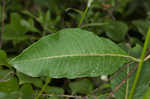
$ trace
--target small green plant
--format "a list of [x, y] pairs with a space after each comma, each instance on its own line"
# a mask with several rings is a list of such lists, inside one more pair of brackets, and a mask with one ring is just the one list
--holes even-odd
[[[130, 13], [133, 13], [136, 8], [130, 6], [134, 3], [138, 4], [138, 1], [131, 2], [131, 0], [118, 1], [112, 0], [88, 0], [85, 4], [83, 11], [78, 10], [74, 8], [68, 8], [68, 5], [72, 2], [71, 4], [76, 6], [83, 3], [82, 1], [68, 1], [63, 0], [65, 6], [61, 6], [60, 0], [47, 0], [47, 2], [40, 0], [33, 0], [25, 2], [26, 1], [20, 2], [19, 0], [9, 1], [2, 0], [5, 5], [0, 5], [0, 9], [3, 9], [0, 18], [0, 22], [2, 23], [0, 43], [1, 47], [5, 49], [6, 51], [0, 49], [0, 99], [67, 99], [74, 98], [105, 99], [149, 99], [150, 95], [149, 85], [150, 69], [149, 70], [150, 62], [150, 23], [148, 15], [146, 20], [133, 20], [131, 23]], [[125, 11], [127, 6], [133, 10], [130, 11]], [[21, 53], [18, 55], [9, 55], [12, 53]], [[144, 10], [149, 11], [147, 5]], [[28, 9], [32, 5], [34, 5], [32, 9]], [[23, 4], [27, 7], [20, 6], [20, 4]], [[108, 80], [99, 79], [104, 77]], [[146, 3], [143, 4], [145, 7]], [[62, 83], [56, 81], [58, 80]], [[8, 55], [5, 53], [8, 52]]]

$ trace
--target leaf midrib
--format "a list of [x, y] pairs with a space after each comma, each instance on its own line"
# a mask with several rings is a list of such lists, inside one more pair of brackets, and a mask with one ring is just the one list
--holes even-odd
[[[24, 62], [33, 61], [37, 61], [49, 59], [61, 58], [65, 57], [63, 58], [68, 57], [84, 57], [88, 56], [86, 57], [93, 56], [115, 56], [113, 57], [117, 56], [115, 57], [121, 57], [128, 58], [136, 62], [139, 62], [141, 60], [134, 57], [126, 55], [118, 54], [96, 54], [90, 53], [92, 54], [73, 54], [67, 55], [66, 53], [66, 55], [52, 56], [39, 58], [27, 60], [21, 60], [23, 61], [19, 60], [19, 62], [15, 62], [15, 63]], [[14, 60], [10, 61], [10, 62], [14, 62], [12, 61]]]

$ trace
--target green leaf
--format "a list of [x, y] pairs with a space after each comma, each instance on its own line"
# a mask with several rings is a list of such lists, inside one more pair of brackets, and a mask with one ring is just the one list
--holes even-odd
[[13, 40], [14, 42], [18, 42], [23, 41], [27, 39], [28, 39], [28, 35], [24, 34], [29, 31], [34, 32], [39, 32], [39, 30], [35, 28], [33, 19], [25, 20], [17, 13], [12, 13], [10, 16], [10, 23], [5, 25], [4, 27], [4, 31], [3, 36], [2, 34], [4, 40]]
[[30, 84], [26, 84], [24, 85], [20, 88], [20, 92], [22, 92], [21, 97], [21, 99], [33, 99], [33, 95], [34, 91], [31, 85]]
[[[116, 75], [111, 81], [112, 86], [112, 90], [114, 90], [115, 87], [119, 85], [122, 81], [123, 80], [127, 77], [127, 68], [125, 68], [125, 69], [120, 71], [118, 75], [117, 73], [117, 77]], [[128, 83], [124, 83], [119, 89], [116, 93], [115, 91], [115, 95], [116, 99], [123, 99], [121, 98], [125, 99], [126, 91], [126, 84]]]
[[143, 42], [138, 39], [139, 38], [134, 37], [130, 37], [129, 39], [129, 43], [132, 45], [137, 45], [135, 44], [143, 45]]
[[[150, 78], [149, 80], [150, 74], [150, 68], [149, 70], [150, 62], [148, 61], [144, 63], [143, 66], [140, 77], [138, 81], [138, 84], [137, 84], [133, 98], [134, 99], [142, 98], [144, 94], [149, 86]], [[135, 75], [133, 75], [130, 81], [129, 82], [129, 83], [133, 83], [133, 81], [135, 77]], [[130, 86], [129, 86], [130, 88], [132, 87]]]
[[150, 87], [148, 87], [148, 88], [144, 95], [143, 99], [150, 99]]
[[116, 21], [110, 20], [105, 22], [109, 24], [105, 24], [104, 27], [104, 29], [106, 33], [106, 35], [112, 39], [112, 40], [117, 41], [121, 41], [125, 39], [125, 36], [128, 31], [128, 26], [124, 23], [120, 21]]
[[140, 33], [144, 36], [146, 36], [147, 31], [149, 26], [150, 26], [150, 21], [148, 20], [136, 20], [132, 22], [136, 27]]
[[1, 81], [0, 84], [0, 91], [7, 93], [10, 93], [14, 91], [17, 91], [19, 86], [18, 87], [17, 79], [15, 78], [13, 78], [11, 79], [7, 81], [8, 80], [4, 81]]
[[[34, 93], [32, 86], [30, 84], [26, 84], [24, 85], [19, 89], [21, 90], [18, 90], [18, 86], [16, 90], [13, 90], [9, 91], [9, 94], [7, 91], [5, 92], [2, 90], [0, 90], [0, 99], [33, 99], [33, 91]], [[4, 83], [5, 90], [11, 89], [13, 86], [11, 88], [10, 85], [12, 85], [11, 82], [9, 86], [9, 87], [5, 86], [5, 85]], [[14, 87], [16, 87], [15, 85]]]
[[67, 12], [69, 11], [72, 10], [80, 15], [84, 12], [83, 11], [73, 8], [68, 8], [64, 10]]
[[21, 23], [22, 17], [17, 13], [13, 13], [9, 16], [11, 17], [10, 20], [11, 21], [10, 24], [6, 24], [4, 28], [3, 39], [5, 40], [9, 40], [20, 41], [28, 39], [26, 38], [28, 37], [24, 34], [27, 32], [27, 29], [24, 25], [23, 27]]
[[18, 99], [19, 95], [18, 93], [20, 92], [12, 92], [8, 94], [9, 93], [5, 93], [0, 91], [0, 99]]
[[124, 51], [128, 53], [129, 47], [127, 43], [123, 42], [119, 43], [118, 46], [124, 50]]
[[24, 26], [29, 30], [33, 32], [41, 32], [34, 26], [34, 22], [33, 19], [29, 19], [28, 21], [24, 20], [21, 20], [21, 25]]
[[[124, 10], [126, 10], [126, 7], [128, 3], [132, 1], [133, 0], [125, 0], [121, 1], [116, 1], [116, 4], [114, 4], [115, 10], [121, 12], [119, 13], [124, 13]], [[112, 0], [110, 1], [114, 1], [116, 0]]]
[[[54, 13], [59, 13], [57, 11], [59, 11], [60, 13], [60, 11], [62, 8], [61, 4], [63, 3], [58, 0], [44, 0], [44, 2], [41, 0], [33, 0], [35, 4], [42, 6], [43, 6], [50, 9], [50, 10], [56, 12]], [[57, 7], [56, 8], [56, 6], [57, 6]]]
[[64, 89], [57, 87], [50, 86], [52, 87], [48, 86], [47, 86], [45, 90], [46, 93], [51, 94], [58, 94], [59, 95], [64, 94]]
[[141, 54], [140, 52], [142, 51], [142, 46], [141, 46], [138, 44], [136, 44], [136, 46], [130, 49], [129, 50], [129, 54], [132, 56], [139, 58]]
[[[64, 97], [59, 97], [59, 96], [57, 96], [57, 95], [64, 95], [64, 92], [65, 92], [63, 88], [60, 88], [60, 87], [55, 87], [55, 86], [47, 86], [45, 90], [45, 94], [52, 95], [52, 96], [47, 96], [47, 98], [46, 98], [46, 96], [43, 96], [41, 99], [45, 99], [46, 98], [46, 99], [64, 99]], [[55, 96], [56, 95], [56, 96]], [[45, 97], [45, 98], [44, 97]]]
[[18, 72], [17, 75], [19, 79], [19, 84], [23, 84], [30, 83], [37, 87], [42, 87], [43, 85], [42, 80], [38, 78], [29, 77], [29, 76], [23, 74]]
[[[144, 94], [149, 86], [150, 68], [149, 70], [150, 62], [145, 62], [142, 69], [141, 73], [140, 78], [138, 81], [138, 83], [136, 87], [135, 92], [133, 96], [133, 99], [143, 99], [142, 96], [143, 98]], [[120, 72], [111, 82], [112, 84], [112, 89], [114, 89], [118, 84], [119, 86], [119, 84], [127, 75], [127, 71], [125, 70], [121, 71]], [[125, 97], [126, 91], [127, 86], [126, 83], [124, 83], [119, 90], [115, 93], [116, 99], [121, 99]], [[128, 83], [128, 91], [126, 92], [130, 92], [130, 90], [132, 86], [132, 84], [134, 80], [136, 72], [134, 72], [128, 81], [129, 85]], [[134, 68], [133, 66], [135, 66], [135, 64], [131, 64], [133, 65], [129, 66], [130, 68], [131, 66]], [[128, 94], [129, 96], [129, 93]]]
[[0, 81], [6, 81], [12, 78], [13, 78], [12, 73], [11, 75], [12, 71], [8, 69], [0, 69]]
[[10, 64], [18, 70], [18, 71], [31, 76], [34, 77], [44, 76], [48, 76], [52, 78], [63, 78], [61, 77], [72, 78], [83, 77], [88, 76], [93, 77], [101, 75], [106, 75], [111, 74], [114, 72], [131, 58], [131, 59], [135, 60], [133, 57], [127, 56], [127, 54], [120, 48], [115, 44], [109, 40], [104, 38], [100, 38], [92, 33], [84, 30], [78, 29], [65, 29], [63, 30], [62, 30], [57, 33], [44, 37], [23, 51], [21, 54], [10, 61]]
[[7, 55], [6, 52], [0, 49], [0, 65], [8, 65]]
[[50, 32], [55, 31], [55, 27], [54, 27], [57, 22], [58, 20], [59, 22], [60, 17], [58, 16], [57, 15], [56, 19], [52, 19], [51, 16], [51, 12], [49, 10], [45, 13], [44, 13], [40, 10], [39, 9], [39, 14], [37, 18], [35, 18], [42, 26], [44, 30], [42, 31], [46, 32], [46, 31]]
[[70, 83], [69, 86], [72, 91], [73, 94], [81, 93], [82, 94], [89, 94], [93, 91], [93, 87], [94, 87], [91, 81], [87, 79], [81, 79], [83, 80], [75, 81]]

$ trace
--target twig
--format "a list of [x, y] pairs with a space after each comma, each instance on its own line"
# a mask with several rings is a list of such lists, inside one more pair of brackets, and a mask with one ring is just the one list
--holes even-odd
[[61, 97], [74, 98], [82, 98], [82, 96], [78, 96], [68, 95], [58, 95], [46, 94], [41, 94], [44, 96], [54, 96]]
[[0, 80], [0, 82], [6, 82], [10, 80], [11, 78], [10, 79], [2, 80]]
[[114, 88], [114, 89], [109, 95], [106, 99], [109, 99], [114, 93], [118, 91], [123, 84], [127, 81], [136, 70], [138, 66], [137, 64], [131, 71], [128, 75], [124, 80], [122, 80], [120, 84]]
[[4, 21], [5, 17], [4, 19], [5, 15], [5, 8], [6, 4], [5, 0], [2, 0], [2, 20], [1, 27], [0, 40], [0, 48], [2, 48], [2, 34], [4, 31], [4, 24], [6, 23]]

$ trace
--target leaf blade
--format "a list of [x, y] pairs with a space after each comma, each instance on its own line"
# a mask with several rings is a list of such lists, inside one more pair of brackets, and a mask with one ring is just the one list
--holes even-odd
[[[127, 55], [124, 51], [115, 44], [109, 40], [104, 38], [100, 38], [92, 33], [84, 30], [78, 29], [64, 29], [55, 34], [46, 36], [26, 49], [18, 56], [9, 62], [17, 69], [17, 70], [24, 73], [34, 77], [43, 76], [48, 76], [54, 78], [60, 78], [65, 77], [70, 78], [83, 77], [88, 76], [93, 77], [98, 76], [104, 74], [110, 74], [117, 70], [118, 68], [128, 61], [128, 58], [133, 58]], [[109, 69], [112, 68], [113, 66], [113, 69]]]

